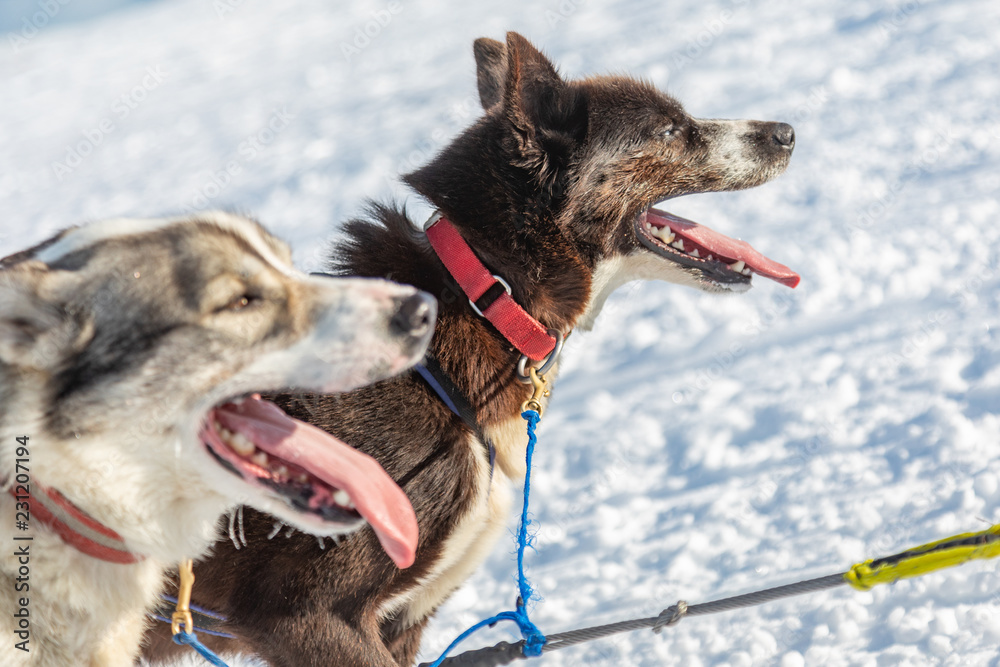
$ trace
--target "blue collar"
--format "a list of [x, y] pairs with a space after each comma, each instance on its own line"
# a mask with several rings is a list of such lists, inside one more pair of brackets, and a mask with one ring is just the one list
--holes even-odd
[[450, 411], [461, 419], [464, 423], [486, 447], [490, 464], [490, 477], [492, 477], [496, 459], [496, 449], [492, 442], [486, 438], [476, 418], [475, 410], [464, 394], [455, 384], [432, 355], [428, 353], [422, 363], [413, 367], [433, 390]]

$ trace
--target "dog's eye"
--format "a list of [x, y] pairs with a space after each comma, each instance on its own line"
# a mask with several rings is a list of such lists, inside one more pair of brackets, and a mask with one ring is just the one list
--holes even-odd
[[240, 311], [252, 305], [258, 300], [255, 296], [249, 294], [245, 294], [235, 298], [218, 310], [221, 311]]
[[669, 139], [675, 137], [679, 130], [674, 126], [670, 126], [662, 131], [662, 137]]

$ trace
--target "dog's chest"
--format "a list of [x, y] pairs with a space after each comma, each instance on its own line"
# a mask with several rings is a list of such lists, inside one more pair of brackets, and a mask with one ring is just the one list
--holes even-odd
[[491, 468], [484, 446], [474, 437], [469, 437], [467, 446], [477, 450], [473, 499], [456, 517], [449, 535], [428, 573], [412, 588], [392, 598], [379, 607], [382, 619], [398, 613], [406, 626], [418, 623], [428, 616], [456, 590], [486, 559], [507, 525], [511, 515], [512, 487], [523, 482], [526, 435], [523, 419], [515, 418], [487, 432], [496, 449], [496, 463]]

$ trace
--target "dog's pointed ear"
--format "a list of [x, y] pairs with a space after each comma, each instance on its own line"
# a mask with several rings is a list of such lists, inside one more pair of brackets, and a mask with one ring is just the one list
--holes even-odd
[[477, 67], [477, 78], [478, 90], [482, 106], [485, 111], [502, 100], [507, 69], [506, 48], [503, 43], [489, 38], [480, 38], [475, 40], [473, 48]]
[[57, 305], [50, 303], [40, 295], [40, 287], [48, 268], [39, 262], [28, 261], [7, 269], [0, 269], [0, 363], [16, 367], [53, 371], [66, 360], [67, 356], [85, 347], [92, 335], [92, 328], [81, 324], [80, 320]]
[[508, 32], [506, 47], [506, 69], [502, 100], [505, 116], [520, 136], [524, 150], [539, 149], [547, 153], [564, 153], [585, 138], [588, 122], [586, 96], [578, 89], [562, 80], [552, 63], [524, 37], [515, 32]]

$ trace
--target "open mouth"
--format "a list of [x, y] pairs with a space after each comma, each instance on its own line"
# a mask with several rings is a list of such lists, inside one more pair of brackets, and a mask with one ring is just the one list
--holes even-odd
[[375, 460], [316, 427], [288, 416], [278, 406], [255, 395], [219, 405], [209, 412], [200, 432], [201, 441], [222, 466], [245, 481], [278, 497], [301, 516], [309, 518], [312, 532], [343, 533], [358, 528], [365, 519], [372, 527], [386, 552], [400, 568], [409, 567], [414, 562], [418, 534], [415, 514], [407, 497]]
[[731, 238], [697, 223], [651, 207], [639, 216], [635, 223], [637, 236], [643, 244], [661, 257], [701, 272], [704, 279], [722, 288], [731, 289], [748, 288], [753, 275], [757, 274], [793, 288], [800, 282], [800, 276], [786, 266], [766, 257], [744, 241]]

